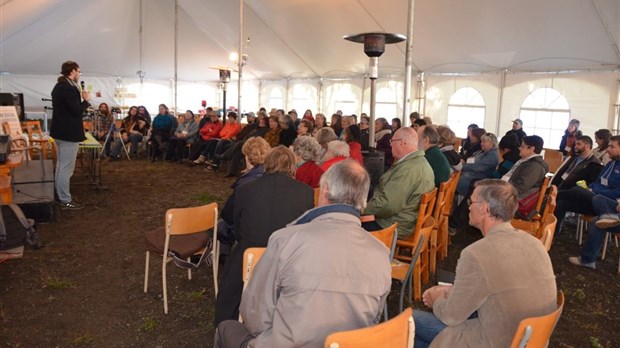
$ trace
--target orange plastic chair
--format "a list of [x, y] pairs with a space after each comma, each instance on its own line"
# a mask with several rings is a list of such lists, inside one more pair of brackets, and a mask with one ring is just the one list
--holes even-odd
[[[164, 313], [168, 314], [167, 285], [167, 263], [174, 260], [169, 253], [173, 253], [189, 262], [192, 255], [200, 255], [202, 262], [205, 257], [210, 257], [207, 253], [210, 238], [206, 231], [213, 228], [213, 240], [217, 242], [217, 219], [218, 211], [216, 202], [206, 205], [197, 207], [170, 209], [166, 211], [166, 222], [165, 229], [159, 229], [145, 233], [146, 254], [145, 269], [144, 292], [148, 292], [148, 284], [150, 252], [155, 252], [162, 255], [162, 283], [163, 291]], [[215, 290], [217, 295], [217, 280], [216, 265], [218, 261], [214, 256], [213, 262]], [[191, 279], [191, 268], [188, 268], [188, 279]]]
[[[421, 227], [414, 237], [414, 241], [407, 245], [411, 251], [411, 261], [408, 263], [397, 260], [393, 260], [392, 265], [392, 279], [396, 279], [402, 282], [400, 298], [400, 309], [402, 312], [404, 292], [408, 287], [410, 294], [409, 299], [413, 296], [416, 301], [422, 298], [422, 279], [421, 274], [424, 266], [424, 262], [428, 262], [428, 258], [425, 260], [423, 256], [428, 249], [429, 241], [431, 234], [435, 224], [433, 217], [429, 214], [423, 222]], [[414, 288], [412, 292], [412, 283]]]
[[539, 347], [547, 347], [550, 338], [562, 312], [564, 303], [564, 294], [560, 291], [557, 298], [558, 308], [551, 313], [543, 316], [526, 318], [520, 322], [512, 341], [510, 348]]
[[324, 343], [324, 348], [372, 348], [379, 347], [402, 348], [413, 348], [414, 337], [415, 333], [415, 326], [412, 314], [412, 309], [409, 308], [390, 320], [370, 327], [355, 330], [336, 332], [327, 336]]

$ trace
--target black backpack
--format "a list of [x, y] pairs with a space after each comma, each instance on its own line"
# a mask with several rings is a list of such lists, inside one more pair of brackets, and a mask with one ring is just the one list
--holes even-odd
[[7, 250], [24, 245], [26, 242], [35, 249], [41, 248], [42, 244], [39, 240], [34, 227], [34, 221], [27, 219], [20, 208], [16, 204], [0, 205], [0, 250]]

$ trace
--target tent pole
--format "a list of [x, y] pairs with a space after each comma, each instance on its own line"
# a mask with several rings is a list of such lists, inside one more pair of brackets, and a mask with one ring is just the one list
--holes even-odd
[[407, 32], [405, 68], [405, 74], [403, 110], [402, 120], [402, 124], [405, 125], [411, 108], [411, 85], [412, 71], [413, 37], [414, 8], [414, 0], [409, 0], [407, 22]]
[[243, 48], [244, 26], [244, 15], [243, 11], [244, 7], [244, 0], [239, 0], [239, 36], [238, 59], [238, 96], [237, 109], [239, 114], [238, 117], [238, 122], [241, 123], [242, 101], [242, 78], [244, 61], [243, 56]]
[[179, 5], [178, 0], [175, 0], [175, 34], [174, 41], [175, 39], [174, 50], [174, 92], [173, 109], [175, 112], [175, 117], [178, 112], [177, 107], [178, 91], [177, 87], [178, 79], [178, 47], [179, 25], [179, 13], [178, 15]]
[[495, 134], [498, 134], [499, 130], [501, 114], [502, 110], [503, 102], [503, 97], [505, 86], [506, 80], [506, 76], [508, 69], [504, 68], [502, 71], [502, 73], [499, 92], [498, 93], [498, 104], [495, 129]]
[[322, 108], [323, 102], [322, 104], [323, 94], [323, 89], [322, 78], [319, 78], [317, 85], [317, 110], [319, 110], [315, 113], [322, 113]]

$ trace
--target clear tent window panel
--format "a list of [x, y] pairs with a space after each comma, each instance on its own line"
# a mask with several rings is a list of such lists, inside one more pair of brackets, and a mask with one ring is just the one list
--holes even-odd
[[474, 123], [481, 127], [483, 127], [485, 119], [485, 114], [486, 110], [484, 100], [481, 94], [475, 89], [471, 87], [464, 87], [456, 91], [451, 97], [448, 104], [447, 124], [455, 133], [457, 137], [464, 138], [467, 136], [467, 126]]
[[552, 88], [540, 88], [533, 91], [525, 99], [521, 107], [520, 116], [524, 123], [523, 128], [528, 135], [537, 135], [543, 138], [545, 148], [558, 149], [562, 136], [570, 118], [570, 109], [567, 99], [558, 91]]

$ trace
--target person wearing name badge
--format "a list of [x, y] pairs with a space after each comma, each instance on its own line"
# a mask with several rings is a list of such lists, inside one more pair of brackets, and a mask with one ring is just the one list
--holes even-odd
[[497, 138], [493, 133], [488, 133], [483, 129], [479, 128], [472, 131], [473, 138], [482, 131], [483, 135], [477, 135], [480, 139], [480, 146], [481, 150], [473, 157], [469, 157], [464, 161], [459, 182], [458, 182], [456, 191], [461, 195], [466, 196], [471, 192], [471, 184], [479, 179], [489, 178], [499, 163], [499, 158], [497, 146]]
[[554, 213], [558, 221], [555, 233], [560, 233], [562, 224], [565, 214], [569, 211], [581, 214], [598, 216], [607, 212], [596, 208], [597, 205], [593, 203], [595, 199], [604, 201], [599, 206], [605, 206], [604, 202], [611, 204], [616, 204], [616, 200], [620, 197], [620, 135], [611, 137], [608, 150], [611, 160], [603, 169], [595, 181], [589, 185], [587, 189], [577, 186], [558, 192], [556, 209]]
[[557, 170], [551, 180], [551, 185], [556, 185], [560, 191], [569, 189], [577, 185], [578, 182], [583, 180], [588, 183], [594, 182], [600, 173], [603, 166], [598, 158], [594, 154], [592, 149], [593, 143], [592, 139], [588, 136], [582, 136], [577, 138], [575, 146], [575, 155], [568, 157]]

